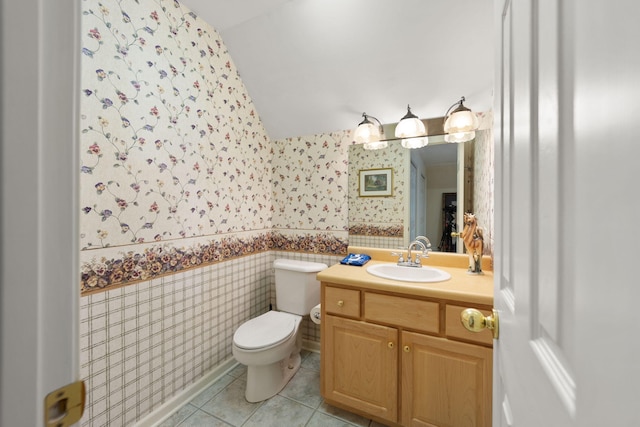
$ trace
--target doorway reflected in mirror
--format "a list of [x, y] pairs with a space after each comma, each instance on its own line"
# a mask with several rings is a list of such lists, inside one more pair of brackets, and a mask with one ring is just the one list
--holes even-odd
[[437, 250], [443, 252], [456, 252], [456, 245], [457, 239], [453, 239], [452, 232], [456, 232], [457, 226], [456, 222], [457, 202], [457, 193], [443, 193], [442, 202], [442, 234], [438, 245]]

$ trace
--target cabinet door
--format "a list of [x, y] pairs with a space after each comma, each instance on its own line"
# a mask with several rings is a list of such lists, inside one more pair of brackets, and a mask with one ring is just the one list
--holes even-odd
[[323, 350], [322, 359], [323, 396], [330, 402], [340, 403], [392, 422], [397, 422], [398, 367], [398, 331], [393, 328], [327, 315], [322, 320], [325, 325], [323, 340], [326, 340]]
[[402, 416], [402, 426], [454, 427], [491, 427], [492, 363], [492, 349], [414, 333], [402, 332], [402, 392], [401, 396]]

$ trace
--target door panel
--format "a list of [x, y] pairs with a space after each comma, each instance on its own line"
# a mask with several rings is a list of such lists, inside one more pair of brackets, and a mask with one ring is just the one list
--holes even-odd
[[[564, 318], [559, 314], [566, 309], [562, 304], [571, 302], [563, 298], [558, 278], [565, 277], [560, 240], [559, 226], [564, 209], [569, 209], [561, 201], [568, 190], [560, 174], [566, 160], [561, 147], [569, 141], [560, 141], [558, 56], [562, 42], [558, 29], [559, 3], [530, 1], [507, 1], [499, 12], [502, 31], [500, 74], [499, 119], [496, 137], [497, 168], [496, 175], [496, 221], [500, 245], [496, 250], [496, 306], [500, 312], [501, 336], [495, 347], [497, 372], [494, 410], [501, 415], [493, 417], [504, 425], [570, 425], [575, 409], [575, 380], [567, 354], [571, 343], [561, 340]], [[529, 397], [536, 395], [536, 405], [530, 405]]]
[[495, 190], [495, 305], [500, 315], [500, 339], [494, 343], [494, 426], [640, 426], [635, 386], [640, 380], [640, 346], [635, 319], [640, 293], [637, 278], [637, 251], [626, 248], [623, 242], [636, 243], [640, 235], [634, 222], [640, 205], [635, 171], [640, 154], [636, 136], [640, 130], [636, 107], [640, 93], [637, 78], [640, 73], [640, 53], [629, 50], [629, 40], [640, 40], [640, 28], [635, 22], [640, 14], [640, 4], [627, 0], [614, 3], [592, 0], [569, 1], [503, 0], [496, 1], [496, 24], [500, 36], [497, 45], [495, 116], [496, 185]]
[[559, 338], [559, 307], [558, 303], [559, 287], [558, 279], [559, 267], [559, 215], [561, 203], [560, 192], [561, 183], [559, 174], [560, 160], [559, 124], [558, 60], [558, 1], [539, 2], [538, 27], [545, 29], [538, 32], [538, 91], [532, 94], [537, 98], [537, 109], [531, 113], [538, 116], [537, 141], [534, 132], [533, 147], [534, 172], [539, 191], [532, 193], [535, 199], [534, 204], [537, 208], [534, 226], [537, 230], [536, 243], [538, 265], [536, 269], [535, 285], [538, 291], [537, 316], [541, 334], [556, 342]]

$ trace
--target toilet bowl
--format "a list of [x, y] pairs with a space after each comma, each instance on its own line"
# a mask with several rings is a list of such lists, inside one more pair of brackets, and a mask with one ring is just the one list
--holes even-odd
[[320, 285], [315, 277], [318, 272], [327, 268], [326, 264], [293, 260], [278, 259], [274, 262], [277, 311], [272, 310], [242, 324], [235, 332], [233, 337], [232, 354], [238, 362], [247, 366], [247, 382], [245, 397], [249, 402], [257, 402], [270, 398], [282, 390], [299, 368], [301, 362], [300, 351], [302, 347], [302, 336], [300, 328], [303, 316], [307, 316], [320, 299]]
[[245, 397], [249, 402], [258, 402], [273, 396], [282, 390], [299, 368], [301, 361], [300, 353], [302, 341], [300, 330], [301, 316], [277, 311], [270, 311], [242, 324], [234, 334], [232, 349], [233, 355], [238, 362], [247, 366], [247, 382]]

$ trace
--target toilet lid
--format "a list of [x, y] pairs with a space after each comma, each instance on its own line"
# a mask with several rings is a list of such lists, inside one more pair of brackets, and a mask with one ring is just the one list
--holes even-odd
[[236, 331], [233, 339], [236, 346], [245, 349], [257, 349], [272, 346], [290, 337], [295, 332], [296, 316], [286, 313], [275, 311], [270, 311], [266, 313], [248, 321], [242, 324]]

